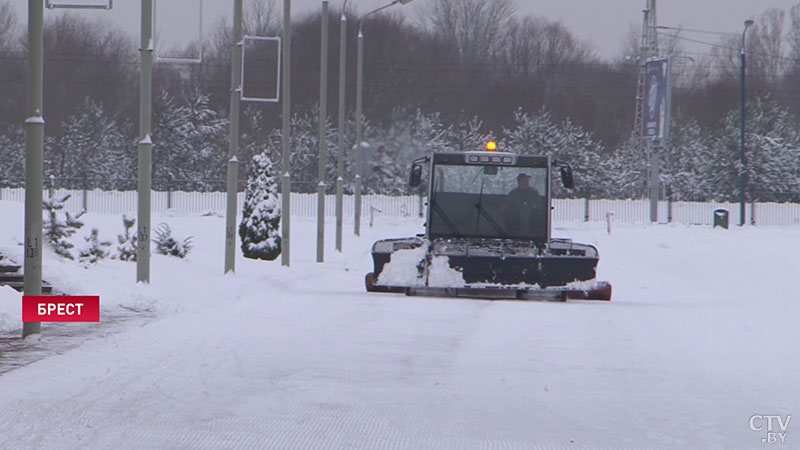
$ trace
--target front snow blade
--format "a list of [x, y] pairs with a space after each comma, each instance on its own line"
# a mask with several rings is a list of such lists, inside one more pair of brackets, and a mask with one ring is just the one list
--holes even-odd
[[365, 287], [367, 292], [397, 293], [404, 293], [406, 288], [403, 287], [379, 285], [375, 284], [375, 274], [371, 272], [366, 274], [365, 279]]
[[562, 289], [525, 289], [478, 287], [448, 288], [444, 287], [409, 287], [405, 289], [406, 295], [413, 296], [445, 297], [468, 298], [473, 298], [489, 300], [531, 300], [540, 301], [563, 302], [567, 300], [567, 291]]
[[612, 287], [610, 283], [602, 281], [598, 283], [590, 288], [586, 289], [569, 289], [565, 292], [568, 299], [583, 300], [596, 300], [611, 301]]

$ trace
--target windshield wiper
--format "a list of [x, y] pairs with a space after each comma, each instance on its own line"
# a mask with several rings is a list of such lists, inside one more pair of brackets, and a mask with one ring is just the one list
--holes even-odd
[[481, 215], [486, 218], [486, 219], [499, 235], [504, 238], [507, 238], [508, 236], [505, 232], [500, 226], [487, 211], [486, 209], [481, 206], [480, 200], [479, 203], [474, 205], [480, 214]]
[[450, 220], [435, 200], [435, 195], [431, 199], [431, 205], [432, 209], [438, 213], [451, 232], [457, 237], [462, 237], [461, 232], [460, 234], [451, 220]]
[[482, 206], [482, 199], [485, 179], [482, 177], [479, 199], [478, 203], [474, 205], [479, 213], [476, 217], [476, 227], [475, 232], [478, 233], [479, 227], [479, 221], [481, 216], [485, 217], [490, 224], [501, 237], [507, 237], [506, 233], [487, 211]]

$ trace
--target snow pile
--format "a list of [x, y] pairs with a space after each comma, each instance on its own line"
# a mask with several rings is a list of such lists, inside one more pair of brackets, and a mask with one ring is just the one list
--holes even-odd
[[423, 267], [426, 256], [426, 247], [423, 246], [411, 249], [402, 249], [392, 252], [390, 261], [384, 265], [383, 269], [378, 277], [377, 284], [388, 286], [425, 286], [425, 280]]
[[446, 288], [464, 287], [466, 283], [464, 279], [461, 271], [451, 268], [449, 261], [449, 257], [438, 255], [432, 258], [428, 276], [428, 285], [432, 287], [448, 287]]
[[21, 327], [22, 294], [10, 287], [6, 286], [0, 286], [0, 331], [16, 329]]

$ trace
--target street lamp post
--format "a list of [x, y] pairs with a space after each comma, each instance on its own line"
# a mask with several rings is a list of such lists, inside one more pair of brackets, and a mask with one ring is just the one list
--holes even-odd
[[317, 252], [316, 261], [320, 263], [324, 261], [325, 202], [326, 188], [325, 182], [327, 151], [326, 131], [327, 127], [327, 91], [328, 51], [328, 0], [322, 0], [321, 42], [320, 77], [320, 100], [318, 142], [319, 153], [318, 160], [318, 181], [317, 192], [318, 196], [317, 213]]
[[359, 18], [359, 26], [357, 52], [357, 86], [356, 109], [356, 136], [355, 145], [356, 161], [354, 223], [354, 232], [356, 236], [360, 236], [361, 196], [362, 184], [361, 169], [362, 163], [361, 159], [362, 149], [362, 107], [363, 85], [363, 33], [362, 29], [363, 21], [369, 16], [399, 3], [404, 5], [409, 3], [413, 0], [392, 0], [390, 3], [381, 7], [366, 13]]
[[290, 161], [291, 143], [290, 138], [291, 130], [290, 126], [291, 100], [291, 0], [284, 0], [283, 36], [281, 41], [282, 49], [282, 97], [281, 101], [282, 111], [282, 162], [281, 169], [283, 173], [281, 180], [281, 197], [282, 201], [281, 218], [281, 266], [290, 266], [290, 226], [291, 206]]
[[[26, 139], [26, 181], [24, 215], [24, 239], [25, 243], [24, 264], [24, 296], [41, 296], [42, 274], [42, 224], [44, 121], [42, 112], [43, 68], [43, 2], [35, 0], [28, 0], [28, 71], [27, 94], [27, 117], [25, 121]], [[22, 337], [41, 333], [41, 322], [24, 322]]]
[[346, 10], [347, 0], [345, 0], [343, 6], [340, 22], [339, 88], [338, 127], [338, 149], [337, 168], [336, 191], [336, 250], [342, 252], [343, 201], [344, 163], [345, 93], [345, 85], [346, 43], [346, 31], [347, 25]]
[[234, 0], [233, 11], [233, 31], [231, 77], [229, 133], [229, 143], [227, 169], [226, 204], [226, 212], [224, 273], [234, 272], [236, 255], [236, 222], [238, 205], [237, 201], [238, 181], [238, 155], [240, 131], [240, 112], [242, 88], [241, 81], [242, 61], [244, 49], [243, 36], [243, 0]]
[[746, 112], [746, 94], [745, 85], [746, 63], [746, 31], [754, 24], [753, 20], [746, 20], [744, 23], [744, 29], [742, 33], [741, 46], [741, 80], [740, 85], [741, 89], [740, 106], [741, 119], [740, 126], [740, 161], [741, 165], [740, 172], [740, 216], [739, 226], [745, 225], [747, 172], [745, 150], [745, 134]]

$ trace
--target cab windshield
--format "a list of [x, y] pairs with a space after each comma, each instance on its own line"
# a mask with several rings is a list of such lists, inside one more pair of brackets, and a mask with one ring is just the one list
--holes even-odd
[[439, 164], [434, 167], [432, 177], [432, 191], [429, 220], [429, 234], [433, 237], [521, 238], [544, 241], [547, 237], [547, 168], [483, 165], [449, 165]]

